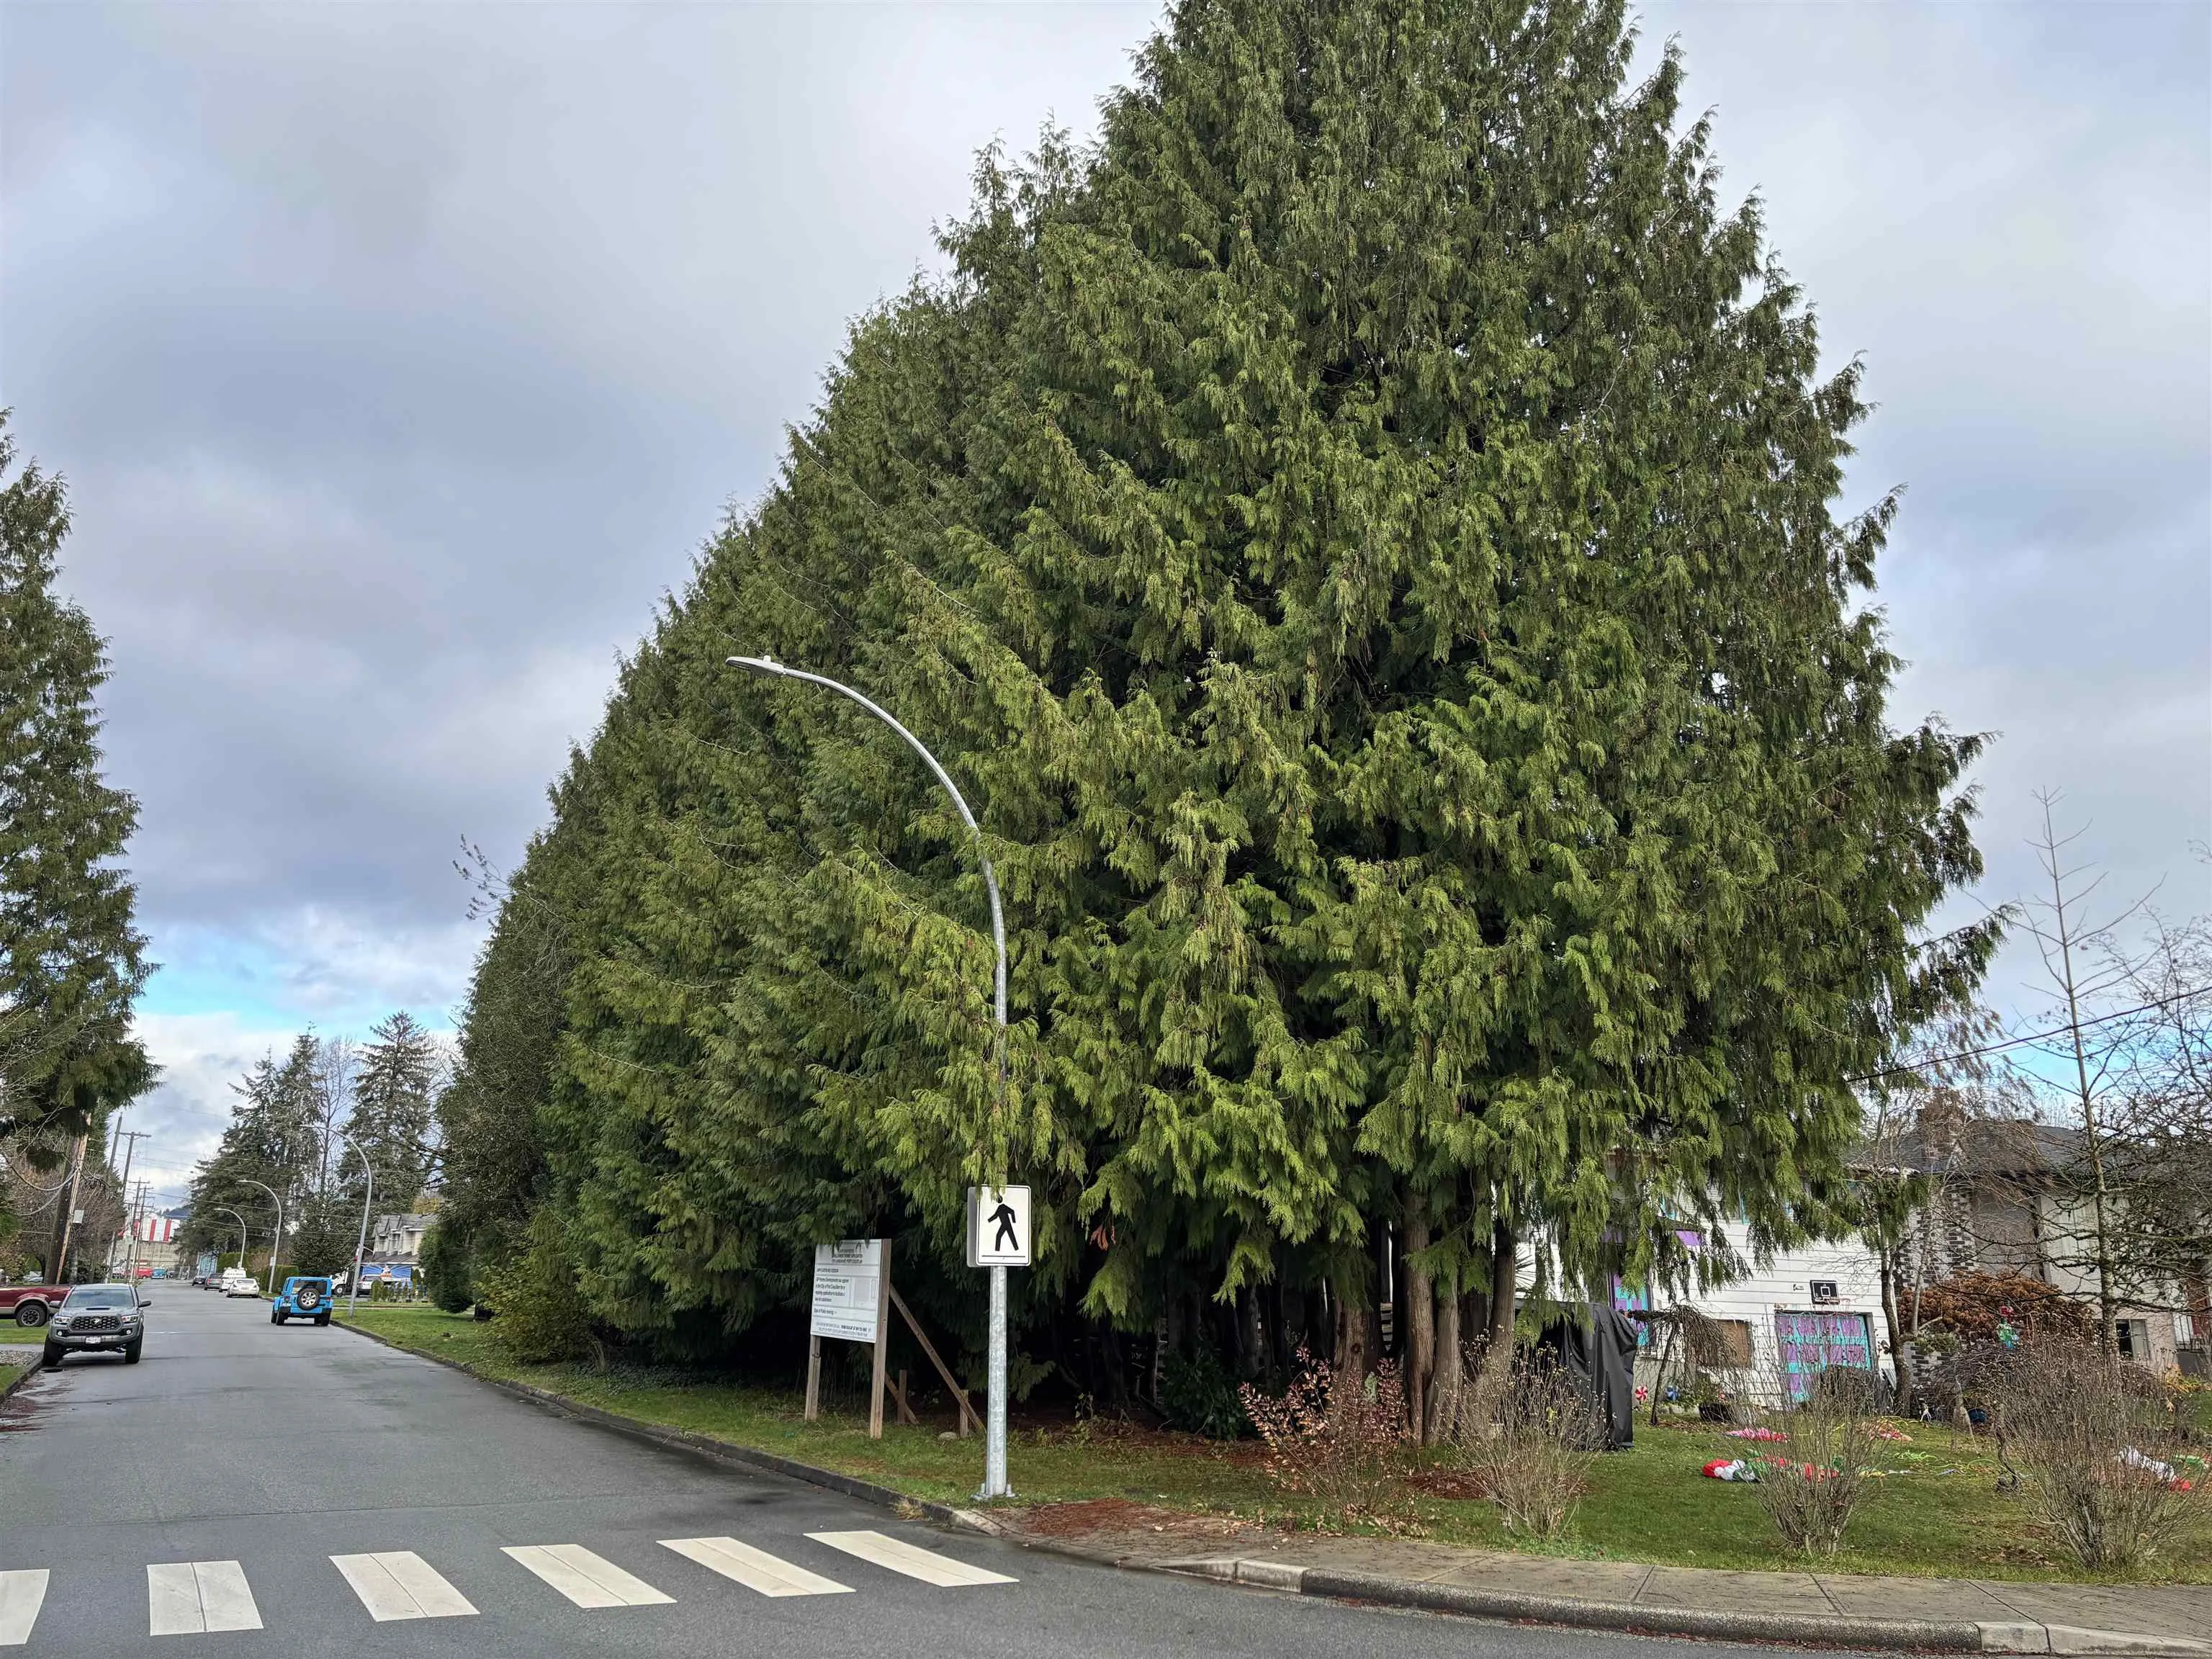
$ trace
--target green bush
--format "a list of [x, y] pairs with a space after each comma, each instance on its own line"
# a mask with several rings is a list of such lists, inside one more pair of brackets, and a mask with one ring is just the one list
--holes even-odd
[[460, 1238], [451, 1234], [441, 1224], [434, 1222], [426, 1232], [420, 1249], [420, 1271], [431, 1299], [442, 1312], [457, 1314], [466, 1311], [475, 1299], [476, 1266], [472, 1254]]
[[1194, 1355], [1170, 1354], [1162, 1363], [1158, 1403], [1168, 1426], [1220, 1440], [1236, 1439], [1246, 1431], [1250, 1423], [1236, 1384], [1218, 1355], [1209, 1348], [1200, 1347]]
[[577, 1285], [574, 1260], [561, 1219], [550, 1206], [539, 1210], [525, 1233], [521, 1249], [504, 1263], [480, 1273], [482, 1299], [498, 1315], [491, 1335], [513, 1359], [523, 1364], [547, 1364], [581, 1358], [592, 1348], [588, 1313]]

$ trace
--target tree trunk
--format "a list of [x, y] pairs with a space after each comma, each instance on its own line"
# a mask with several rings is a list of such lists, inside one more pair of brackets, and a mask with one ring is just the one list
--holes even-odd
[[1910, 1401], [1917, 1386], [1913, 1366], [1912, 1343], [1904, 1329], [1899, 1297], [1899, 1279], [1901, 1270], [1894, 1244], [1885, 1243], [1878, 1253], [1878, 1270], [1881, 1275], [1882, 1308], [1895, 1376], [1893, 1407], [1899, 1416], [1910, 1414]]
[[1428, 1249], [1431, 1240], [1425, 1201], [1419, 1194], [1408, 1194], [1403, 1227], [1406, 1340], [1404, 1346], [1408, 1425], [1418, 1444], [1429, 1444], [1428, 1396], [1434, 1365], [1433, 1291], [1431, 1275], [1417, 1261], [1417, 1254]]
[[1461, 1301], [1455, 1283], [1446, 1281], [1438, 1284], [1436, 1298], [1435, 1359], [1429, 1386], [1429, 1409], [1426, 1440], [1431, 1444], [1446, 1443], [1455, 1437], [1458, 1427], [1463, 1367], [1460, 1320]]
[[1370, 1369], [1374, 1350], [1370, 1345], [1370, 1329], [1375, 1314], [1364, 1296], [1357, 1306], [1346, 1292], [1349, 1287], [1339, 1285], [1339, 1294], [1333, 1298], [1337, 1316], [1337, 1337], [1333, 1370], [1338, 1386], [1356, 1387]]
[[1668, 1370], [1679, 1334], [1679, 1326], [1671, 1320], [1668, 1325], [1667, 1334], [1650, 1388], [1649, 1423], [1654, 1428], [1658, 1425], [1661, 1403], [1663, 1394]]
[[1511, 1224], [1501, 1219], [1493, 1225], [1489, 1316], [1470, 1408], [1478, 1425], [1489, 1424], [1504, 1395], [1512, 1368], [1517, 1236]]

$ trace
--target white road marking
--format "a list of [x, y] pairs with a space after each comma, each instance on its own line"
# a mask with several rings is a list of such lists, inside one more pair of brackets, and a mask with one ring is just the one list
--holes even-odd
[[777, 1597], [852, 1593], [851, 1587], [832, 1581], [729, 1537], [713, 1537], [659, 1540], [665, 1546], [702, 1565], [765, 1595]]
[[931, 1584], [947, 1587], [1018, 1582], [1007, 1576], [975, 1567], [872, 1530], [810, 1533], [805, 1536], [861, 1559]]
[[240, 1563], [223, 1561], [149, 1565], [148, 1569], [150, 1635], [195, 1633], [263, 1628], [258, 1608]]
[[410, 1552], [386, 1552], [330, 1557], [374, 1619], [379, 1621], [472, 1615], [478, 1611], [418, 1554]]
[[589, 1608], [672, 1603], [673, 1599], [581, 1546], [565, 1544], [550, 1546], [505, 1547], [502, 1551], [578, 1606]]
[[46, 1569], [0, 1571], [0, 1645], [21, 1645], [27, 1642], [40, 1610], [50, 1575]]

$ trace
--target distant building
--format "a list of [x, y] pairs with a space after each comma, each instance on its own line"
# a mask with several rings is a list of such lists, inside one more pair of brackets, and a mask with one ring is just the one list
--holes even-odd
[[370, 1239], [370, 1253], [379, 1262], [414, 1264], [419, 1261], [423, 1236], [434, 1218], [431, 1213], [411, 1212], [376, 1216]]
[[[1966, 1273], [2012, 1274], [2037, 1279], [2094, 1310], [2099, 1298], [2090, 1204], [2068, 1174], [2080, 1158], [2081, 1136], [2068, 1127], [2025, 1121], [1976, 1120], [1945, 1126], [1924, 1121], [1908, 1144], [1909, 1162], [1936, 1180], [1936, 1197], [1917, 1217], [1907, 1257], [1917, 1257], [1930, 1281]], [[2208, 1359], [2208, 1263], [2200, 1273], [2179, 1284], [2123, 1283], [2116, 1314], [2114, 1338], [2120, 1356], [2160, 1372], [2173, 1369], [2201, 1377], [2212, 1373]]]

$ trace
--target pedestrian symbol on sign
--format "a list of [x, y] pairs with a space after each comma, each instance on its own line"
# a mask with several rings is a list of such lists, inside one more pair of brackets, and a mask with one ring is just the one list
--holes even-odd
[[969, 1194], [967, 1238], [968, 1265], [975, 1267], [1031, 1266], [1030, 1188], [1012, 1186], [1002, 1188], [970, 1188]]

